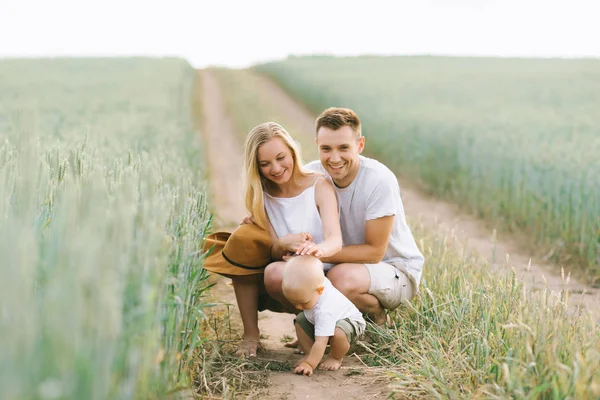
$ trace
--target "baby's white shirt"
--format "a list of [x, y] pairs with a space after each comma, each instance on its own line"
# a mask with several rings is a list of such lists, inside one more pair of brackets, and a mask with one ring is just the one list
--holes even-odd
[[332, 285], [328, 278], [325, 277], [323, 283], [324, 289], [315, 306], [311, 309], [303, 310], [307, 320], [313, 324], [315, 329], [315, 336], [325, 336], [330, 337], [334, 335], [337, 321], [347, 318], [349, 318], [355, 321], [365, 329], [366, 323], [361, 313], [354, 304], [337, 289]]

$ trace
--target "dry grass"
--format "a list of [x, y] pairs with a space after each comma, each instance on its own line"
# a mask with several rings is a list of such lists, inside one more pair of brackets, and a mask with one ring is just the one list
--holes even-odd
[[420, 294], [412, 303], [391, 313], [392, 324], [386, 330], [369, 325], [369, 334], [373, 340], [364, 359], [370, 365], [384, 366], [394, 370], [397, 377], [396, 390], [404, 394], [408, 391], [437, 398], [452, 399], [477, 398], [599, 398], [600, 387], [600, 327], [591, 315], [581, 312], [575, 315], [568, 313], [566, 293], [554, 293], [547, 290], [528, 291], [519, 283], [515, 274], [495, 275], [484, 265], [462, 252], [456, 250], [451, 238], [431, 237], [421, 232], [421, 246], [425, 251], [427, 262]]
[[221, 398], [250, 397], [269, 386], [269, 371], [290, 371], [292, 367], [292, 361], [260, 358], [244, 358], [234, 354], [241, 339], [239, 321], [233, 319], [231, 312], [231, 305], [220, 304], [211, 309], [208, 318], [203, 325], [201, 335], [204, 339], [202, 344], [195, 352], [193, 357], [194, 363], [192, 374], [196, 396], [204, 398]]

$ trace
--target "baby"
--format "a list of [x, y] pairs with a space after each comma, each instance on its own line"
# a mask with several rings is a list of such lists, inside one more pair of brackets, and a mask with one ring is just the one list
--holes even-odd
[[[307, 355], [296, 363], [295, 373], [311, 376], [315, 367], [325, 370], [336, 370], [340, 368], [343, 358], [357, 338], [361, 336], [365, 329], [366, 325], [361, 313], [342, 293], [338, 291], [324, 275], [322, 261], [312, 256], [296, 256], [287, 261], [283, 273], [282, 291], [285, 296], [300, 312], [294, 321], [300, 349]], [[330, 350], [327, 358], [321, 363], [328, 342], [330, 346]]]

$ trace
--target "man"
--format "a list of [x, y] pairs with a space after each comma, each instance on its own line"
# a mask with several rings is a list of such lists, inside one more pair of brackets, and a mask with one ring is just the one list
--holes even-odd
[[[362, 135], [360, 120], [352, 110], [343, 108], [328, 108], [316, 119], [316, 140], [319, 150], [320, 161], [312, 161], [305, 167], [328, 175], [335, 185], [340, 209], [340, 222], [343, 240], [343, 248], [339, 253], [327, 258], [322, 258], [322, 262], [336, 264], [328, 271], [327, 276], [334, 286], [345, 295], [373, 322], [380, 325], [386, 322], [385, 310], [393, 310], [403, 301], [411, 300], [418, 290], [424, 261], [406, 221], [398, 183], [394, 174], [384, 165], [375, 160], [361, 156], [366, 141]], [[266, 268], [265, 273], [265, 286], [270, 295], [278, 300], [283, 298], [281, 287], [282, 272], [280, 268]]]

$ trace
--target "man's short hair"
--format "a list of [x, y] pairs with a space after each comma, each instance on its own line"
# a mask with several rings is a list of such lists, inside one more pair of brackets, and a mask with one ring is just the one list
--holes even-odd
[[360, 119], [355, 112], [347, 108], [332, 107], [323, 111], [316, 120], [315, 129], [316, 135], [321, 127], [325, 127], [335, 131], [345, 126], [349, 126], [358, 138], [362, 136]]

